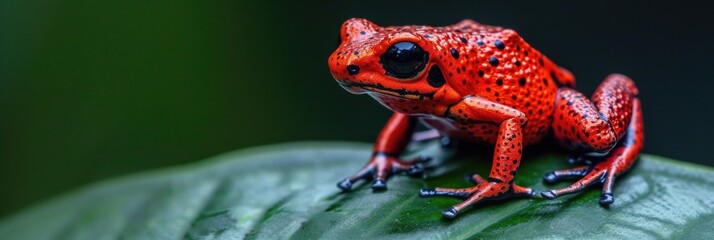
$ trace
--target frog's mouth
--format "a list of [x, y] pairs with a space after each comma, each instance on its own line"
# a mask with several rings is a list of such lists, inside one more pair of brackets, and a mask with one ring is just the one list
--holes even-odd
[[424, 93], [417, 91], [413, 90], [401, 89], [394, 89], [385, 87], [379, 83], [373, 84], [360, 83], [352, 82], [339, 82], [340, 86], [341, 86], [348, 91], [354, 93], [365, 93], [365, 91], [388, 95], [403, 98], [415, 100], [433, 99], [435, 92]]

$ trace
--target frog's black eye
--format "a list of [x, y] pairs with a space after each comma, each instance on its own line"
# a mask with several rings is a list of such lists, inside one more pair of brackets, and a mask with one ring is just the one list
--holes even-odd
[[416, 44], [411, 42], [399, 42], [389, 47], [385, 53], [381, 55], [380, 62], [388, 75], [401, 79], [408, 79], [413, 78], [419, 74], [425, 67], [428, 60], [428, 53]]

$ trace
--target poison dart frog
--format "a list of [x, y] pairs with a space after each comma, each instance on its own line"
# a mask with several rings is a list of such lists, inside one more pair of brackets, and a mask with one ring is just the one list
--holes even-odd
[[[362, 179], [373, 180], [371, 187], [375, 190], [387, 190], [386, 182], [391, 175], [398, 173], [417, 175], [423, 172], [421, 164], [425, 159], [402, 161], [399, 157], [413, 138], [415, 125], [419, 122], [449, 138], [495, 145], [490, 174], [487, 178], [477, 175], [468, 176], [475, 186], [461, 189], [449, 188], [421, 189], [418, 194], [423, 197], [444, 196], [460, 198], [465, 200], [441, 212], [445, 218], [454, 218], [466, 208], [483, 201], [519, 197], [543, 198], [550, 199], [580, 191], [596, 183], [603, 184], [599, 203], [606, 207], [614, 202], [612, 190], [616, 178], [632, 166], [642, 149], [644, 140], [642, 111], [637, 89], [632, 79], [620, 74], [608, 75], [590, 98], [574, 89], [575, 79], [569, 71], [557, 65], [521, 38], [514, 30], [480, 24], [470, 20], [464, 20], [454, 25], [441, 27], [421, 26], [403, 26], [381, 27], [365, 19], [353, 18], [343, 23], [340, 34], [340, 45], [328, 59], [329, 68], [336, 82], [351, 93], [365, 93], [394, 112], [377, 138], [371, 158], [363, 168], [336, 185], [344, 191], [349, 191], [355, 182]], [[544, 175], [544, 181], [551, 183], [565, 179], [578, 179], [572, 185], [559, 189], [540, 191], [514, 184], [515, 174], [520, 166], [523, 146], [541, 141], [548, 134], [562, 147], [578, 154], [578, 159], [589, 159], [584, 166], [549, 172]]]

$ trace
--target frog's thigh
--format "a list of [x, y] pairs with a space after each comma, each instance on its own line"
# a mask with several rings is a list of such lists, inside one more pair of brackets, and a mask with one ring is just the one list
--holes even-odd
[[624, 134], [632, 115], [632, 103], [637, 93], [634, 83], [628, 78], [622, 75], [613, 74], [607, 77], [594, 93], [591, 100], [578, 91], [566, 87], [561, 89], [556, 103], [553, 126], [555, 136], [566, 148], [588, 152], [596, 152], [605, 153], [612, 149], [616, 143]]
[[554, 117], [553, 128], [555, 138], [565, 147], [574, 150], [582, 150], [588, 152], [605, 152], [611, 149], [617, 140], [617, 136], [611, 128], [607, 120], [603, 118], [590, 100], [581, 93], [575, 90], [568, 88], [563, 88], [560, 91], [556, 104], [556, 109]]

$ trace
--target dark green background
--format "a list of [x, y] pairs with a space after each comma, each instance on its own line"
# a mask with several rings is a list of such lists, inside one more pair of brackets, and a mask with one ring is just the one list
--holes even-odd
[[340, 23], [349, 17], [366, 17], [381, 25], [423, 24], [448, 25], [467, 17], [486, 24], [506, 26], [517, 30], [526, 40], [577, 76], [579, 89], [589, 95], [603, 77], [612, 72], [625, 73], [637, 81], [644, 105], [647, 139], [646, 152], [709, 165], [714, 163], [705, 150], [714, 131], [710, 128], [713, 42], [711, 7], [681, 1], [628, 3], [614, 1], [591, 3], [508, 1], [472, 1], [468, 4], [439, 1], [328, 1], [324, 3], [211, 1], [108, 1], [0, 1], [0, 217], [39, 200], [96, 180], [138, 171], [194, 161], [236, 148], [297, 140], [333, 140], [372, 141], [390, 113], [366, 96], [351, 96], [334, 83], [326, 67], [327, 56], [335, 49]]

